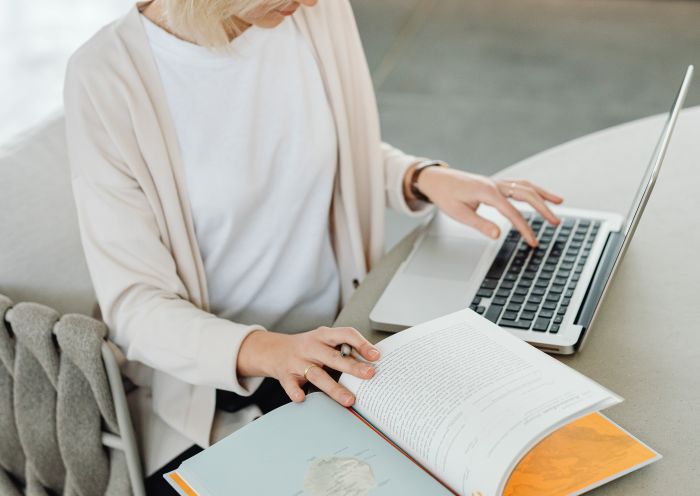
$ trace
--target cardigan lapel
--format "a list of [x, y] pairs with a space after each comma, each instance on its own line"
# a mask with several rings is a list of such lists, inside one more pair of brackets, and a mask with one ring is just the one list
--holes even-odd
[[342, 79], [337, 70], [339, 61], [336, 51], [340, 50], [337, 45], [338, 39], [333, 37], [323, 20], [315, 18], [314, 11], [324, 6], [318, 5], [312, 9], [302, 8], [294, 17], [300, 30], [311, 47], [319, 69], [334, 119], [338, 141], [338, 169], [336, 173], [336, 184], [333, 197], [332, 216], [334, 248], [341, 270], [341, 286], [343, 290], [343, 299], [345, 303], [353, 291], [353, 280], [362, 279], [368, 269], [368, 258], [364, 252], [362, 231], [359, 216], [352, 213], [359, 212], [353, 166], [356, 159], [353, 155], [350, 125], [348, 117], [349, 108], [344, 96]]
[[[151, 160], [144, 156], [145, 163], [156, 186], [165, 177], [174, 184], [187, 236], [188, 253], [173, 253], [178, 267], [178, 272], [189, 294], [191, 301], [207, 312], [209, 305], [204, 267], [196, 238], [193, 219], [185, 181], [183, 160], [162, 82], [140, 17], [140, 8], [150, 2], [137, 2], [130, 10], [115, 26], [116, 33], [129, 55], [134, 69], [139, 75], [151, 107], [139, 109], [139, 118], [155, 119], [153, 125], [145, 125], [144, 129], [158, 129], [163, 153]], [[158, 145], [150, 140], [141, 150], [152, 150]], [[164, 212], [165, 221], [169, 224], [168, 215]], [[171, 243], [170, 250], [174, 249]]]

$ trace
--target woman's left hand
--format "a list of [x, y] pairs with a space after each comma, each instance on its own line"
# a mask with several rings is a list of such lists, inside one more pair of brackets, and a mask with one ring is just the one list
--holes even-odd
[[520, 213], [507, 199], [511, 198], [528, 203], [551, 224], [558, 224], [559, 220], [549, 208], [546, 202], [558, 204], [562, 203], [562, 198], [525, 180], [495, 180], [484, 176], [441, 167], [431, 167], [424, 170], [419, 177], [417, 186], [441, 211], [458, 221], [475, 228], [487, 236], [494, 239], [499, 238], [500, 230], [496, 224], [478, 215], [476, 211], [481, 203], [494, 207], [510, 221], [530, 246], [537, 246], [537, 240], [528, 223]]

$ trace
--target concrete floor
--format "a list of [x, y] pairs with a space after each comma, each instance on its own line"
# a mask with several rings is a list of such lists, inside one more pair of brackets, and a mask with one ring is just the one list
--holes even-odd
[[[376, 86], [385, 139], [407, 151], [448, 161], [454, 166], [488, 175], [536, 152], [599, 129], [668, 109], [685, 65], [692, 62], [700, 67], [700, 1], [572, 0], [352, 0]], [[0, 0], [0, 144], [60, 106], [63, 74], [66, 58], [79, 44], [103, 24], [126, 11], [132, 0], [30, 0]], [[390, 212], [388, 220], [387, 246], [391, 246], [414, 224]], [[689, 104], [700, 104], [700, 77], [689, 95]]]
[[[489, 175], [534, 153], [588, 133], [637, 118], [668, 111], [686, 66], [691, 62], [700, 68], [700, 1], [577, 0], [352, 0], [376, 85], [385, 140], [409, 152], [446, 160], [453, 166]], [[392, 246], [414, 223], [389, 211], [386, 246]], [[695, 80], [687, 105], [700, 104], [700, 77]]]

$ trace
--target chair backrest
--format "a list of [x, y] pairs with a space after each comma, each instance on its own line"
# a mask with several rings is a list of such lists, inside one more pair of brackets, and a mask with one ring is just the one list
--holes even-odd
[[11, 143], [0, 147], [0, 251], [0, 291], [17, 301], [36, 301], [52, 307], [63, 313], [74, 312], [93, 316], [96, 300], [81, 246], [75, 208], [72, 195], [69, 167], [65, 142], [63, 114], [56, 114], [35, 128], [26, 132]]
[[107, 330], [103, 322], [78, 314], [61, 315], [50, 307], [33, 303], [20, 303], [14, 306], [9, 298], [0, 293], [0, 445], [0, 494], [45, 494], [47, 489], [56, 494], [108, 495], [144, 494], [142, 469], [119, 370], [112, 352], [106, 341]]

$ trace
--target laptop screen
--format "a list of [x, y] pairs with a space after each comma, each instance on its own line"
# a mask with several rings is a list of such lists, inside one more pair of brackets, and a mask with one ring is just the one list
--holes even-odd
[[648, 167], [643, 178], [639, 189], [625, 220], [623, 228], [623, 233], [627, 241], [633, 234], [653, 188], [662, 162], [665, 156], [675, 124], [686, 97], [693, 73], [694, 68], [691, 64], [687, 70], [683, 81], [676, 96], [675, 100], [669, 113], [660, 138], [656, 146]]

